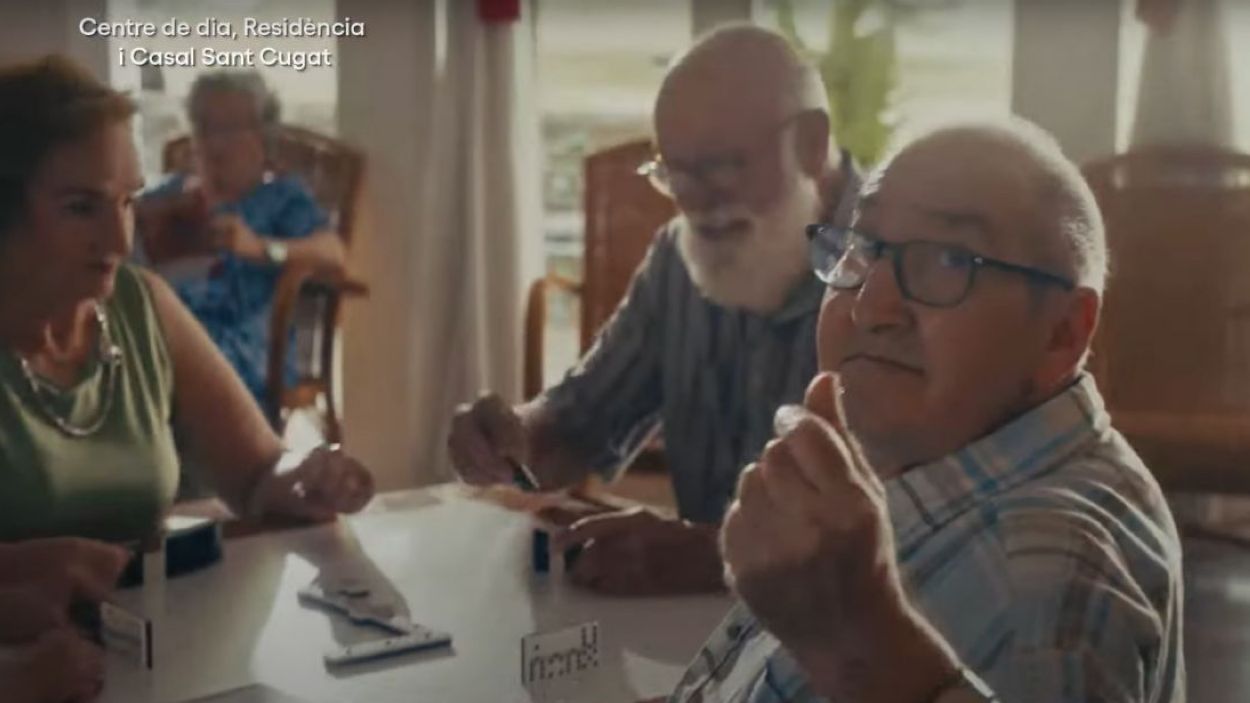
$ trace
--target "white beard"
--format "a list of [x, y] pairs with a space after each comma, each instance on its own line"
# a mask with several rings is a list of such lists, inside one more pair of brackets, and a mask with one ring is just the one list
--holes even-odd
[[[801, 279], [810, 272], [808, 245], [805, 229], [818, 216], [820, 201], [817, 182], [799, 175], [794, 185], [767, 213], [755, 214], [738, 204], [700, 213], [687, 213], [681, 218], [678, 239], [679, 251], [695, 284], [707, 298], [720, 306], [745, 309], [758, 314], [769, 314], [778, 310]], [[697, 233], [698, 226], [719, 226], [742, 219], [749, 223], [744, 234], [717, 241]]]

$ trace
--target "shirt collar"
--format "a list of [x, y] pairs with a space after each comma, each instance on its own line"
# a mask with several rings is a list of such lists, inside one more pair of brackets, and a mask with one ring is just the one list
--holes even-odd
[[904, 558], [924, 539], [961, 514], [980, 505], [999, 493], [1021, 484], [1054, 468], [1078, 449], [1110, 431], [1110, 419], [1092, 376], [1082, 373], [1077, 380], [1063, 391], [988, 435], [939, 460], [913, 468], [886, 482], [887, 500], [900, 557]]
[[805, 316], [819, 309], [825, 290], [825, 285], [813, 274], [807, 272], [801, 280], [790, 292], [784, 304], [778, 309], [768, 315], [769, 321], [776, 324], [782, 324]]

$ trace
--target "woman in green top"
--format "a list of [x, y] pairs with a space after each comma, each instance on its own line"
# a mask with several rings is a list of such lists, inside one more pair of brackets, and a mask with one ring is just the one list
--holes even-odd
[[372, 496], [372, 478], [358, 463], [336, 451], [318, 451], [287, 473], [274, 470], [285, 449], [250, 396], [201, 328], [160, 278], [124, 264], [131, 250], [133, 194], [143, 185], [130, 130], [134, 104], [65, 59], [53, 57], [0, 72], [0, 541], [63, 534], [122, 540], [138, 538], [155, 525], [175, 494], [178, 471], [175, 430], [192, 456], [208, 471], [220, 494], [236, 512], [319, 519], [360, 509]]
[[236, 513], [322, 520], [361, 509], [372, 496], [373, 479], [361, 465], [334, 449], [318, 450], [288, 471], [276, 471], [285, 449], [245, 388], [195, 320], [161, 279], [124, 264], [131, 250], [133, 194], [143, 185], [130, 130], [134, 104], [67, 60], [55, 57], [0, 70], [0, 542], [68, 535], [117, 541], [141, 538], [154, 528], [175, 495], [179, 464], [174, 434]]

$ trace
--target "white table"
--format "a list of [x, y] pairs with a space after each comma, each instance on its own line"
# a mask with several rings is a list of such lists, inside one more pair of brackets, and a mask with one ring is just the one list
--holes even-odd
[[[526, 515], [466, 497], [462, 488], [448, 486], [381, 497], [383, 508], [329, 525], [227, 541], [224, 561], [208, 570], [166, 582], [161, 589], [121, 593], [118, 602], [144, 611], [153, 619], [156, 669], [149, 673], [111, 655], [103, 702], [183, 701], [258, 682], [313, 702], [350, 701], [422, 703], [509, 703], [532, 700], [520, 684], [520, 637], [596, 619], [600, 624], [602, 667], [596, 675], [578, 684], [575, 700], [630, 703], [669, 692], [703, 640], [730, 606], [727, 597], [689, 597], [654, 599], [612, 599], [587, 593], [548, 575], [530, 573], [531, 522]], [[328, 670], [322, 660], [323, 652], [337, 645], [383, 637], [382, 631], [352, 626], [341, 618], [299, 603], [296, 592], [320, 574], [355, 573], [364, 576], [375, 589], [389, 585], [403, 598], [413, 621], [453, 634], [454, 647]]]

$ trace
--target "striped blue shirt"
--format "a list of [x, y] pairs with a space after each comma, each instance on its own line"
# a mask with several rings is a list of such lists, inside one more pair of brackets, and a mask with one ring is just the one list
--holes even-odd
[[[912, 602], [946, 638], [961, 659], [994, 689], [1004, 703], [1085, 703], [1089, 702], [1180, 703], [1186, 699], [1181, 633], [1182, 613], [1181, 554], [1176, 529], [1159, 487], [1125, 439], [1113, 429], [1092, 377], [1084, 376], [1070, 388], [989, 435], [940, 460], [913, 469], [885, 483], [901, 574]], [[676, 703], [808, 703], [821, 700], [807, 689], [804, 675], [784, 649], [741, 605], [735, 607], [696, 657], [669, 702]], [[906, 676], [905, 662], [897, 662], [899, 676]]]
[[665, 453], [681, 517], [705, 523], [718, 523], [735, 491], [739, 471], [756, 457], [772, 434], [772, 415], [781, 404], [801, 401], [806, 386], [816, 371], [815, 324], [824, 286], [815, 276], [806, 276], [780, 311], [768, 317], [714, 304], [702, 296], [693, 283], [678, 250], [676, 224], [661, 230], [633, 281], [628, 295], [578, 366], [545, 394], [546, 406], [553, 411], [562, 436], [573, 438], [593, 458], [593, 468], [609, 476], [622, 466], [658, 424], [662, 426]]
[[[804, 276], [778, 311], [765, 315], [720, 306], [704, 296], [693, 281], [678, 249], [676, 221], [660, 229], [617, 311], [600, 332], [592, 348], [561, 382], [544, 393], [544, 401], [561, 433], [593, 457], [592, 468], [611, 479], [659, 427], [662, 431], [665, 454], [681, 518], [706, 523], [719, 523], [734, 494], [740, 470], [755, 459], [772, 435], [772, 417], [779, 405], [799, 402], [816, 370], [815, 326], [825, 286], [812, 274]], [[842, 153], [842, 197], [830, 208], [832, 222], [846, 224], [852, 212], [860, 181], [848, 153]]]

